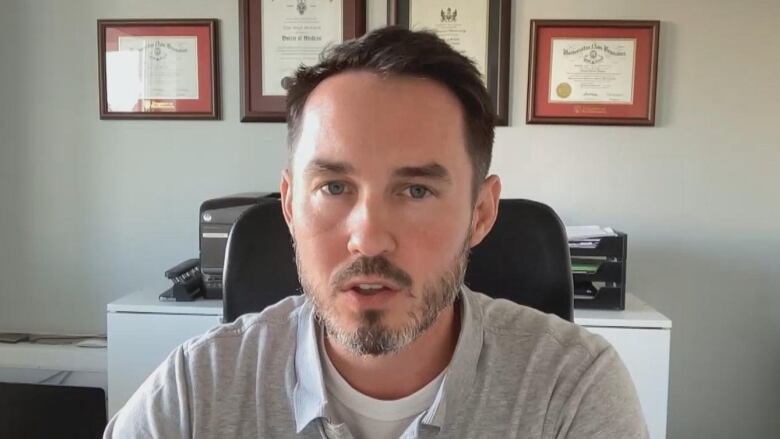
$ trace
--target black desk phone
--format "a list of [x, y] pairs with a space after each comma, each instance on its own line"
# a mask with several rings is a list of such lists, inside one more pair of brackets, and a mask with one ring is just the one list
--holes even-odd
[[165, 276], [173, 282], [173, 286], [161, 294], [158, 298], [162, 301], [192, 301], [202, 295], [203, 291], [202, 277], [199, 266], [200, 262], [198, 258], [192, 258], [184, 261], [169, 269], [165, 272]]

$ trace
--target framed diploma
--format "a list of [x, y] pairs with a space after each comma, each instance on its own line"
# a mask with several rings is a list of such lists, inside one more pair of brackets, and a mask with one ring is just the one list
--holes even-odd
[[654, 125], [659, 32], [660, 21], [592, 20], [531, 20], [531, 38], [530, 42], [527, 123], [627, 125]]
[[491, 97], [497, 118], [497, 125], [508, 125], [509, 40], [510, 34], [510, 0], [388, 0], [388, 23], [416, 30], [431, 30], [474, 62], [479, 70]]
[[139, 19], [135, 20], [98, 20], [98, 27], [100, 119], [219, 119], [219, 110], [217, 48], [217, 21], [213, 19]]
[[300, 65], [315, 65], [325, 47], [364, 35], [366, 26], [365, 11], [365, 0], [240, 0], [241, 74], [241, 122], [261, 121], [270, 122], [284, 122], [286, 118], [286, 90], [289, 79]]

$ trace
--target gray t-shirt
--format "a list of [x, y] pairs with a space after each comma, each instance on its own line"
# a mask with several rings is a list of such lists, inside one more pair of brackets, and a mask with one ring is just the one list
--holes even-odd
[[[460, 295], [461, 329], [456, 349], [434, 403], [411, 423], [401, 438], [620, 438], [647, 438], [647, 431], [633, 384], [617, 353], [604, 339], [562, 319], [505, 300], [495, 299], [463, 288]], [[303, 296], [289, 297], [257, 314], [245, 315], [232, 323], [220, 326], [179, 346], [137, 391], [109, 423], [104, 438], [351, 438], [347, 425], [331, 423], [325, 414], [330, 413], [323, 380], [312, 303]]]

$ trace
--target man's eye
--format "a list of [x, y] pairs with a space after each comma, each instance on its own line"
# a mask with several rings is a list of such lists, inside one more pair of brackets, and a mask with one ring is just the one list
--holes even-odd
[[329, 182], [321, 188], [330, 195], [339, 195], [345, 192], [347, 186], [342, 182]]
[[421, 199], [425, 197], [432, 192], [424, 186], [418, 185], [410, 185], [406, 190], [411, 198], [417, 199]]

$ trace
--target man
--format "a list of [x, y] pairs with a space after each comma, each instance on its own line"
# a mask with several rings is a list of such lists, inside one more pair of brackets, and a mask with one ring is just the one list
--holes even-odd
[[318, 66], [298, 70], [288, 94], [289, 164], [281, 179], [283, 213], [295, 242], [298, 273], [306, 294], [286, 299], [258, 314], [248, 315], [179, 346], [110, 422], [105, 437], [506, 438], [641, 438], [647, 435], [633, 385], [615, 351], [603, 340], [570, 323], [508, 301], [492, 299], [462, 286], [469, 249], [485, 238], [496, 218], [500, 189], [498, 176], [488, 176], [494, 130], [490, 99], [473, 64], [432, 34], [385, 28], [332, 49]]

